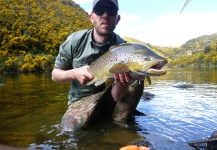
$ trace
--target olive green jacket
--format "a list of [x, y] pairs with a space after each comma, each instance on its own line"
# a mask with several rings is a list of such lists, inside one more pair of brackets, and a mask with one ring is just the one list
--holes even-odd
[[[114, 33], [113, 34], [110, 40], [106, 43], [102, 44], [98, 44], [93, 41], [92, 35], [93, 29], [87, 29], [89, 30], [84, 30], [72, 33], [63, 44], [61, 44], [59, 49], [59, 53], [56, 59], [54, 68], [56, 68], [64, 70], [69, 70], [74, 68], [78, 68], [87, 65], [89, 65], [100, 56], [104, 54], [111, 46], [127, 42], [124, 40], [118, 35]], [[95, 93], [100, 91], [100, 89], [98, 89], [93, 85], [88, 86], [84, 85], [82, 85], [76, 80], [71, 81], [71, 86], [69, 92], [69, 100], [68, 105], [69, 105], [73, 102], [85, 96], [87, 96]]]

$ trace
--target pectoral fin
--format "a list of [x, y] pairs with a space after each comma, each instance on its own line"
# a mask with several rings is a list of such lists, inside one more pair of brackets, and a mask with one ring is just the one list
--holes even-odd
[[114, 74], [121, 73], [129, 72], [130, 71], [127, 65], [123, 63], [118, 63], [114, 65], [109, 69], [109, 72]]
[[110, 87], [114, 82], [114, 79], [110, 78], [106, 80], [105, 85], [106, 87]]
[[150, 86], [151, 84], [151, 80], [150, 76], [148, 76], [144, 77], [146, 78], [148, 83], [149, 83]]

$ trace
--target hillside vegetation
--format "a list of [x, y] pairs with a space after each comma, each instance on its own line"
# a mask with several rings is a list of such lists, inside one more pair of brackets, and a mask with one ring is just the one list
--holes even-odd
[[216, 33], [209, 35], [205, 35], [192, 39], [188, 41], [180, 47], [176, 48], [173, 48], [169, 49], [163, 48], [165, 53], [166, 53], [174, 60], [172, 61], [171, 61], [169, 65], [172, 66], [217, 66], [217, 33]]
[[50, 70], [53, 66], [55, 56], [58, 52], [58, 47], [66, 38], [71, 32], [77, 31], [82, 29], [91, 28], [92, 26], [89, 20], [89, 16], [81, 7], [70, 0], [0, 0], [0, 66], [0, 70], [13, 71], [31, 71]]
[[179, 67], [190, 66], [217, 66], [217, 33], [213, 33], [215, 34], [208, 35], [204, 35], [190, 40], [186, 42], [186, 43], [179, 47], [168, 47], [154, 46], [148, 43], [143, 42], [138, 40], [126, 37], [123, 38], [129, 42], [135, 42], [143, 44], [148, 46], [157, 53], [167, 58], [169, 62], [167, 66], [175, 66]]

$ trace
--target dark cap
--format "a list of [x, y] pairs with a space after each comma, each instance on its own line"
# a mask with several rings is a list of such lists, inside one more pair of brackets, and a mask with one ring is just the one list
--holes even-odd
[[92, 9], [94, 9], [94, 8], [98, 2], [102, 1], [103, 3], [103, 1], [106, 2], [110, 1], [114, 3], [117, 8], [118, 9], [119, 9], [118, 0], [93, 0], [93, 5]]

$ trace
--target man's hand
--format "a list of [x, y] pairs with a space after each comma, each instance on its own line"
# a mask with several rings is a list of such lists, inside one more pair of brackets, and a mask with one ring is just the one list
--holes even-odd
[[133, 79], [130, 74], [131, 73], [126, 72], [128, 73], [116, 74], [114, 74], [114, 79], [117, 80], [115, 81], [124, 85], [128, 85], [132, 83]]
[[144, 76], [143, 78], [142, 76], [137, 78], [132, 78], [129, 72], [125, 73], [119, 74], [114, 74], [114, 79], [117, 80], [115, 81], [124, 85], [128, 85], [132, 83], [133, 83], [134, 80], [144, 80]]
[[89, 73], [88, 70], [89, 66], [82, 66], [84, 67], [76, 68], [75, 68], [73, 72], [75, 73], [73, 73], [75, 78], [75, 79], [81, 83], [83, 85], [87, 84], [88, 82], [94, 79], [94, 76]]
[[56, 82], [62, 83], [66, 83], [71, 81], [73, 80], [77, 80], [83, 85], [84, 85], [93, 79], [94, 79], [94, 75], [93, 77], [88, 71], [88, 67], [90, 66], [84, 66], [82, 67], [69, 70], [53, 69], [52, 74], [52, 79]]
[[144, 80], [144, 77], [132, 78], [129, 72], [125, 73], [119, 74], [114, 74], [114, 79], [116, 80], [116, 84], [113, 86], [112, 90], [111, 94], [112, 92], [112, 96], [115, 101], [119, 101], [120, 100], [125, 96], [126, 96], [129, 90], [129, 86], [132, 82], [133, 83], [134, 80]]

